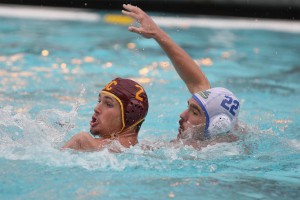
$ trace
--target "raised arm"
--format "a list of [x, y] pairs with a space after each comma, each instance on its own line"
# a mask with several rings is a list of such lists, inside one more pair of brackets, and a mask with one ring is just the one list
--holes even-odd
[[190, 92], [193, 93], [197, 92], [201, 90], [205, 90], [210, 88], [210, 83], [201, 69], [190, 56], [169, 37], [168, 34], [158, 27], [157, 25], [144, 11], [137, 7], [129, 4], [124, 4], [123, 7], [126, 10], [122, 10], [122, 13], [135, 19], [140, 25], [141, 27], [129, 26], [128, 30], [139, 34], [146, 38], [154, 38], [161, 47], [165, 52], [173, 64], [177, 72], [181, 78], [185, 83]]

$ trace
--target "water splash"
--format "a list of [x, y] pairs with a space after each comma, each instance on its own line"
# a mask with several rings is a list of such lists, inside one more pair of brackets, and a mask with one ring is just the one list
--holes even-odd
[[[16, 113], [11, 105], [0, 109], [0, 157], [12, 160], [29, 160], [44, 165], [70, 167], [78, 167], [90, 170], [112, 171], [119, 171], [136, 168], [160, 170], [166, 170], [170, 168], [180, 169], [188, 167], [191, 167], [200, 171], [215, 172], [223, 168], [214, 162], [218, 160], [224, 160], [241, 155], [245, 153], [244, 148], [251, 148], [247, 155], [251, 155], [255, 152], [263, 156], [260, 152], [266, 142], [260, 142], [262, 138], [267, 138], [269, 142], [271, 136], [277, 145], [280, 141], [276, 138], [276, 134], [270, 134], [270, 130], [258, 130], [254, 127], [246, 127], [241, 123], [237, 134], [243, 134], [243, 130], [248, 128], [245, 140], [234, 143], [223, 143], [214, 145], [210, 145], [200, 151], [198, 151], [189, 146], [181, 144], [171, 144], [168, 140], [167, 134], [157, 137], [151, 135], [141, 140], [139, 144], [129, 149], [124, 150], [122, 154], [115, 154], [110, 152], [106, 149], [98, 152], [90, 152], [82, 153], [69, 150], [61, 150], [66, 134], [72, 130], [75, 126], [77, 117], [77, 113], [80, 103], [75, 102], [70, 112], [53, 109], [42, 110], [34, 118], [27, 113]], [[84, 94], [84, 89], [80, 95], [80, 97]], [[147, 130], [142, 130], [144, 131], [154, 132]], [[202, 162], [193, 162], [198, 160]]]
[[80, 100], [84, 94], [86, 88], [83, 88], [80, 93], [79, 97], [74, 104], [70, 112], [54, 109], [42, 110], [33, 117], [28, 113], [16, 112], [13, 106], [7, 106], [0, 109], [0, 157], [16, 160], [31, 159], [36, 159], [36, 155], [48, 153], [45, 151], [52, 152], [59, 151], [62, 144], [67, 133], [75, 127], [75, 122], [77, 118], [77, 112], [80, 105]]
[[[30, 116], [29, 114], [15, 113], [12, 106], [6, 106], [0, 110], [0, 122], [1, 138], [6, 138], [6, 140], [1, 140], [0, 145], [8, 144], [8, 142], [15, 143], [22, 143], [28, 145], [40, 144], [45, 145], [50, 145], [55, 146], [62, 141], [67, 132], [72, 127], [74, 127], [74, 121], [78, 112], [74, 108], [69, 112], [62, 111], [54, 109], [43, 110], [38, 113], [35, 119]], [[20, 137], [15, 137], [17, 135]]]

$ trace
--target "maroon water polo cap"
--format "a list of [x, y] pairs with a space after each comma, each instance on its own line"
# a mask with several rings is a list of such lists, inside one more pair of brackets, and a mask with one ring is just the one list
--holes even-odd
[[143, 87], [139, 84], [133, 80], [120, 78], [118, 77], [109, 83], [102, 89], [101, 93], [105, 93], [110, 95], [114, 97], [119, 103], [121, 108], [122, 122], [122, 128], [120, 132], [126, 128], [137, 125], [144, 120], [147, 114], [148, 110], [148, 98], [146, 93]]

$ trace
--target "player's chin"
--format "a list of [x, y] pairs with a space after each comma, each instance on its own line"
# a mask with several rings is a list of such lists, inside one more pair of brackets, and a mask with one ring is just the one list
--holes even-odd
[[100, 134], [101, 133], [93, 128], [90, 128], [90, 133], [94, 136], [99, 136]]
[[184, 138], [184, 133], [180, 132], [179, 134], [178, 132], [177, 139], [184, 139], [185, 137]]
[[178, 130], [177, 139], [180, 139], [182, 132], [182, 130], [179, 126]]
[[179, 128], [178, 131], [177, 139], [184, 139], [184, 129], [183, 128]]

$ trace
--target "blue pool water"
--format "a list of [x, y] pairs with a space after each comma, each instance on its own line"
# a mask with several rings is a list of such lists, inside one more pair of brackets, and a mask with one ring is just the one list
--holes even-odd
[[[186, 147], [176, 148], [167, 146], [155, 149], [155, 147], [166, 143], [177, 136], [179, 115], [186, 107], [186, 102], [190, 95], [165, 55], [154, 41], [145, 39], [127, 31], [127, 26], [104, 23], [103, 17], [106, 13], [91, 13], [93, 17], [71, 19], [62, 17], [58, 19], [25, 18], [37, 10], [30, 10], [20, 18], [4, 16], [0, 17], [0, 84], [0, 199], [256, 199], [297, 199], [300, 194], [300, 138], [299, 134], [300, 94], [300, 33], [297, 22], [280, 30], [271, 30], [273, 23], [280, 25], [280, 21], [264, 22], [258, 30], [236, 24], [237, 20], [228, 20], [227, 28], [216, 26], [219, 19], [210, 19], [209, 24], [199, 25], [189, 23], [179, 26], [161, 21], [163, 27], [203, 68], [213, 86], [227, 87], [236, 93], [242, 103], [240, 115], [239, 130], [234, 133], [240, 136], [239, 142], [214, 145], [199, 151]], [[112, 154], [105, 150], [91, 153], [78, 153], [70, 151], [61, 151], [60, 147], [75, 133], [89, 130], [89, 124], [99, 91], [105, 83], [118, 76], [135, 79], [143, 85], [148, 93], [150, 102], [149, 113], [139, 135], [140, 144], [120, 154]], [[144, 150], [143, 145], [152, 145], [154, 150]], [[176, 21], [182, 22], [180, 16], [175, 16]], [[191, 18], [191, 20], [200, 20], [203, 18]]]

